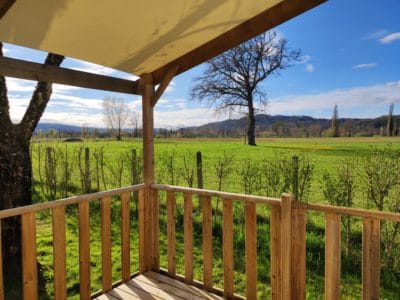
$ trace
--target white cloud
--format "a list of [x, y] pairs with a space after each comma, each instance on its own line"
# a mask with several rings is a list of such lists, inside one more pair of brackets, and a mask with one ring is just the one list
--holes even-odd
[[374, 40], [379, 39], [386, 35], [387, 34], [387, 30], [385, 29], [380, 29], [366, 35], [363, 39], [370, 40]]
[[399, 103], [400, 81], [395, 82], [390, 82], [382, 84], [367, 86], [355, 87], [347, 89], [340, 89], [313, 94], [299, 95], [294, 95], [279, 99], [271, 99], [268, 112], [271, 114], [297, 115], [308, 115], [316, 117], [330, 117], [332, 108], [337, 103], [341, 116], [364, 117], [375, 117], [386, 113], [389, 103]]
[[389, 34], [382, 37], [379, 40], [380, 43], [385, 44], [391, 43], [397, 40], [400, 40], [400, 32], [396, 32]]
[[311, 64], [306, 64], [306, 71], [311, 73], [315, 71], [315, 69], [313, 65]]
[[216, 114], [215, 111], [207, 108], [196, 108], [194, 109], [181, 109], [173, 111], [155, 111], [155, 127], [166, 127], [164, 128], [176, 127], [195, 126], [226, 119], [226, 117], [222, 116]]
[[353, 66], [352, 68], [355, 69], [366, 69], [373, 68], [377, 67], [377, 64], [375, 63], [365, 63], [361, 64], [358, 64]]

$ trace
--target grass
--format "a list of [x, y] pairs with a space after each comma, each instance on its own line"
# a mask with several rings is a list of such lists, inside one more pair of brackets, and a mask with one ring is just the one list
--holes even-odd
[[[232, 165], [233, 170], [238, 170], [245, 159], [260, 162], [265, 159], [273, 160], [285, 156], [299, 155], [306, 157], [315, 165], [309, 198], [310, 202], [324, 202], [320, 183], [323, 172], [335, 172], [338, 163], [344, 159], [351, 160], [356, 168], [360, 168], [368, 159], [374, 149], [384, 149], [390, 143], [393, 150], [400, 150], [399, 138], [378, 138], [292, 139], [259, 139], [257, 147], [245, 146], [241, 140], [187, 139], [172, 140], [168, 139], [155, 139], [155, 161], [157, 182], [169, 183], [168, 174], [165, 168], [165, 159], [173, 153], [176, 170], [183, 168], [183, 156], [192, 157], [194, 162], [196, 152], [201, 150], [203, 158], [203, 167], [204, 189], [218, 189], [214, 168], [215, 162], [225, 153], [235, 156]], [[307, 299], [322, 299], [324, 284], [323, 280], [324, 270], [324, 218], [322, 214], [313, 213], [309, 215], [307, 229]], [[107, 189], [117, 187], [111, 170], [122, 156], [125, 162], [132, 148], [141, 153], [141, 141], [89, 141], [84, 143], [70, 143], [48, 142], [39, 144], [50, 145], [62, 149], [67, 148], [72, 160], [80, 146], [89, 147], [92, 153], [101, 147], [105, 149], [106, 163], [112, 168], [106, 168], [106, 176], [109, 180]], [[342, 254], [342, 275], [341, 290], [343, 299], [360, 299], [361, 283], [361, 240], [360, 225], [356, 222], [352, 238], [353, 248], [347, 257]], [[268, 208], [259, 206], [257, 224], [258, 250], [259, 298], [269, 298], [269, 229]], [[67, 278], [69, 296], [75, 299], [79, 289], [78, 276], [77, 221], [76, 209], [72, 206], [67, 213]], [[38, 215], [38, 259], [41, 265], [47, 293], [52, 299], [52, 250], [51, 227], [49, 215], [45, 213]], [[235, 204], [235, 213], [234, 245], [235, 253], [235, 289], [242, 294], [245, 290], [244, 247], [244, 209], [241, 204]], [[91, 246], [92, 292], [101, 288], [101, 275], [100, 212], [98, 203], [92, 203], [91, 208]], [[112, 240], [113, 279], [118, 280], [120, 275], [119, 200], [115, 198], [113, 206]], [[222, 220], [218, 218], [213, 225], [214, 265], [213, 273], [216, 286], [222, 287]], [[202, 280], [201, 229], [201, 214], [196, 211], [193, 216], [194, 224], [194, 277], [198, 280]], [[184, 274], [183, 247], [183, 206], [182, 199], [178, 198], [176, 227], [177, 233], [177, 272]], [[165, 195], [161, 192], [160, 231], [160, 240], [161, 266], [166, 267], [166, 228]], [[138, 253], [137, 216], [132, 214], [131, 221], [132, 270], [138, 270]], [[227, 178], [222, 187], [224, 191], [244, 193], [238, 173], [233, 171]], [[383, 281], [382, 298], [394, 299], [400, 294], [398, 284], [389, 284]], [[72, 180], [74, 194], [79, 193], [80, 187], [79, 171], [75, 162]], [[38, 144], [33, 144], [33, 159], [34, 179], [38, 181], [38, 159], [35, 149]], [[39, 183], [35, 186], [37, 201], [47, 201], [48, 197], [45, 190], [43, 195]], [[365, 207], [365, 196], [361, 191], [357, 191], [355, 206]], [[130, 185], [129, 168], [125, 165], [122, 185]], [[178, 185], [187, 185], [181, 175], [173, 182]], [[92, 176], [95, 174], [93, 159], [91, 164]], [[194, 199], [194, 207], [198, 207], [197, 199]], [[216, 199], [213, 199], [213, 206], [216, 207]]]

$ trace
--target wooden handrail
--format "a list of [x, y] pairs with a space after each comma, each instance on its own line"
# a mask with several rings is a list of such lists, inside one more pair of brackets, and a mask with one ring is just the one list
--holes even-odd
[[137, 191], [144, 189], [147, 186], [144, 184], [140, 184], [138, 185], [130, 186], [111, 190], [98, 192], [90, 194], [81, 195], [62, 199], [52, 201], [44, 203], [40, 203], [31, 205], [18, 207], [4, 210], [0, 210], [0, 219], [21, 215], [25, 213], [42, 211], [47, 209], [74, 204], [84, 201], [89, 201], [112, 196], [119, 195], [123, 193]]

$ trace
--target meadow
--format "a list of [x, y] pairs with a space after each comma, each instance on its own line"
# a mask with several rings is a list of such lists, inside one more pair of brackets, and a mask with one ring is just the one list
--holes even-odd
[[[276, 197], [284, 191], [291, 192], [292, 184], [286, 174], [293, 174], [292, 156], [298, 157], [298, 180], [304, 180], [305, 188], [301, 201], [327, 203], [327, 173], [335, 180], [342, 165], [350, 167], [353, 182], [352, 207], [375, 208], [368, 195], [366, 169], [382, 150], [400, 159], [400, 144], [398, 138], [370, 138], [269, 139], [259, 139], [257, 148], [244, 145], [242, 140], [232, 139], [155, 139], [155, 161], [157, 182], [176, 185], [197, 187], [196, 166], [196, 152], [202, 151], [203, 188]], [[112, 141], [96, 140], [73, 143], [49, 140], [32, 142], [33, 174], [35, 185], [35, 202], [49, 201], [86, 192], [115, 188], [141, 181], [141, 140]], [[324, 266], [324, 219], [321, 214], [309, 214], [307, 229], [307, 294], [309, 299], [322, 299]], [[342, 298], [355, 299], [360, 298], [361, 280], [361, 234], [359, 220], [354, 220], [349, 241], [344, 241], [342, 265]], [[259, 295], [261, 299], [269, 299], [269, 232], [268, 209], [261, 207], [258, 211], [258, 242], [259, 280]], [[52, 274], [51, 223], [48, 214], [40, 214], [38, 218], [38, 253], [43, 279], [49, 283], [43, 287], [50, 299], [52, 294]], [[78, 281], [77, 221], [75, 207], [68, 209], [67, 227], [68, 263], [68, 293], [74, 299], [79, 289]], [[100, 216], [98, 203], [92, 203], [91, 208], [91, 234], [92, 286], [93, 292], [101, 287], [101, 275]], [[235, 284], [238, 291], [244, 292], [244, 244], [243, 207], [239, 204], [235, 208]], [[213, 221], [214, 247], [214, 276], [216, 285], [222, 286], [221, 227], [220, 211], [216, 208], [218, 199], [212, 199], [217, 216]], [[382, 298], [393, 299], [400, 295], [399, 282], [400, 269], [397, 261], [391, 271], [392, 275], [382, 274]], [[113, 276], [116, 280], [120, 274], [119, 255], [119, 200], [115, 198], [113, 208]], [[201, 214], [196, 210], [194, 214], [195, 268], [195, 279], [201, 280]], [[183, 252], [182, 201], [178, 197], [177, 210], [177, 271], [183, 273]], [[165, 195], [161, 193], [160, 227], [161, 231], [160, 241], [161, 265], [166, 267], [166, 240]], [[132, 230], [132, 269], [137, 269], [137, 206], [133, 199], [131, 224]], [[398, 192], [400, 183], [396, 183], [385, 199], [385, 203], [390, 203]], [[274, 173], [279, 173], [275, 183], [267, 182], [265, 178], [274, 177]], [[399, 238], [396, 232], [395, 246], [399, 252]], [[200, 207], [195, 198], [194, 207]], [[85, 148], [89, 149], [86, 155]]]

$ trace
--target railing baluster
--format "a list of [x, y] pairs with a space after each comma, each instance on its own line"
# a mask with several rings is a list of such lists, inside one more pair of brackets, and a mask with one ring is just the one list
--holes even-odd
[[38, 299], [38, 290], [37, 267], [37, 263], [36, 259], [37, 255], [36, 250], [36, 220], [34, 212], [29, 212], [21, 215], [22, 235], [22, 252], [23, 274], [23, 298], [26, 300], [33, 300]]
[[363, 299], [379, 299], [380, 295], [379, 291], [380, 287], [380, 220], [371, 218], [363, 218], [363, 252], [362, 256], [363, 258], [362, 271]]
[[282, 299], [291, 299], [291, 242], [291, 235], [292, 237], [291, 228], [292, 228], [291, 223], [292, 213], [291, 215], [293, 197], [287, 195], [283, 195], [281, 199], [281, 245], [281, 281], [282, 279], [281, 285]]
[[1, 222], [2, 220], [0, 218], [0, 300], [4, 300], [4, 286], [3, 271], [3, 267], [2, 250], [2, 231]]
[[90, 244], [90, 235], [89, 212], [89, 201], [83, 201], [78, 203], [79, 233], [79, 258], [80, 280], [80, 299], [86, 300], [90, 298]]
[[149, 258], [147, 249], [149, 249], [149, 243], [148, 245], [149, 238], [146, 238], [146, 235], [148, 235], [149, 223], [149, 218], [147, 217], [149, 212], [148, 205], [146, 197], [146, 190], [139, 190], [139, 198], [138, 202], [139, 208], [139, 272], [142, 273], [148, 270], [148, 264], [149, 264], [148, 260]]
[[326, 213], [325, 217], [326, 221], [325, 232], [325, 299], [329, 300], [340, 299], [340, 285], [341, 245], [341, 230], [340, 222], [341, 218], [340, 215], [330, 213]]
[[112, 280], [111, 257], [111, 197], [106, 197], [101, 200], [101, 226], [102, 248], [102, 291], [105, 293], [112, 289]]
[[151, 211], [152, 233], [152, 262], [151, 269], [154, 271], [159, 272], [160, 267], [159, 266], [160, 264], [159, 259], [160, 261], [159, 246], [159, 195], [157, 190], [150, 189], [151, 203]]
[[280, 298], [281, 292], [281, 207], [276, 205], [272, 205], [270, 212], [270, 232], [271, 236], [270, 241], [270, 247], [271, 257], [270, 259], [271, 263], [271, 299], [275, 300]]
[[257, 299], [257, 223], [256, 204], [248, 202], [245, 205], [245, 211], [246, 233], [245, 237], [246, 271], [246, 295], [247, 299]]
[[213, 251], [212, 228], [212, 215], [211, 196], [204, 196], [200, 198], [202, 202], [202, 210], [203, 218], [202, 222], [203, 240], [203, 274], [204, 288], [207, 290], [211, 290], [213, 286], [212, 270], [213, 266]]
[[234, 293], [234, 284], [233, 275], [234, 271], [233, 250], [233, 204], [231, 199], [223, 198], [223, 251], [224, 285], [224, 297], [232, 298]]
[[168, 267], [168, 273], [170, 277], [175, 277], [176, 273], [176, 247], [175, 224], [175, 193], [171, 191], [167, 191], [167, 245]]
[[123, 193], [121, 196], [121, 259], [122, 279], [124, 283], [130, 280], [130, 222], [130, 193]]
[[59, 300], [66, 299], [67, 296], [66, 291], [66, 241], [65, 214], [65, 207], [63, 206], [52, 208], [53, 239], [53, 245], [54, 273], [54, 295], [55, 299]]
[[298, 207], [292, 207], [292, 230], [291, 253], [292, 259], [291, 266], [292, 286], [291, 290], [293, 299], [302, 300], [306, 298], [306, 230], [307, 218], [305, 210]]
[[184, 253], [185, 277], [185, 282], [189, 283], [193, 282], [193, 215], [192, 217], [193, 211], [192, 194], [186, 193], [184, 195]]

